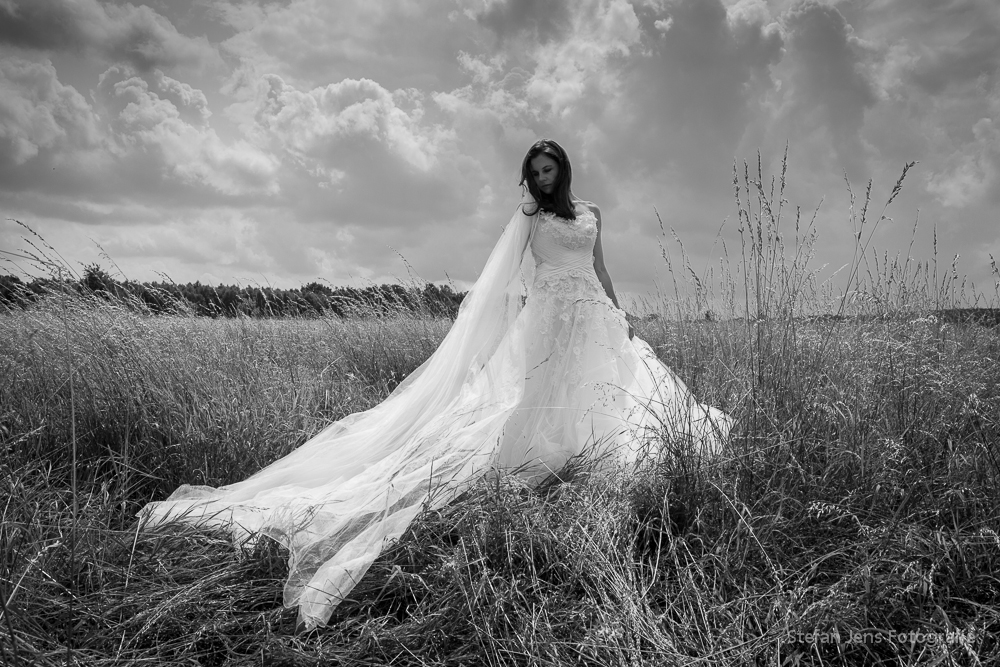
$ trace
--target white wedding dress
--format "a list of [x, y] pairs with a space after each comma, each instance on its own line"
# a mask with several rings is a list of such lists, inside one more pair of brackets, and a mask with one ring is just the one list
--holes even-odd
[[173, 520], [225, 528], [240, 542], [266, 534], [290, 550], [290, 571], [284, 594], [285, 606], [299, 606], [299, 620], [309, 629], [325, 623], [389, 541], [400, 537], [419, 510], [442, 506], [490, 470], [509, 469], [532, 484], [561, 469], [570, 458], [583, 453], [606, 462], [631, 462], [664, 439], [687, 438], [706, 451], [715, 452], [728, 432], [731, 420], [719, 410], [698, 404], [681, 381], [657, 359], [649, 345], [637, 338], [628, 339], [626, 321], [604, 292], [592, 265], [597, 229], [595, 214], [581, 204], [573, 221], [545, 212], [529, 216], [533, 201], [520, 205], [438, 350], [377, 407], [335, 422], [291, 453], [243, 481], [219, 488], [182, 486], [165, 501], [150, 503], [140, 514], [147, 526]]

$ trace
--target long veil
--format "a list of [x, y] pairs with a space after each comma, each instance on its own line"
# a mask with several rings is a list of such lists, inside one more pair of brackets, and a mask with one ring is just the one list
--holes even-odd
[[398, 538], [421, 509], [446, 504], [492, 465], [505, 423], [522, 398], [525, 379], [525, 346], [521, 329], [522, 285], [531, 283], [532, 259], [528, 247], [535, 217], [523, 213], [532, 204], [529, 197], [518, 207], [493, 250], [477, 282], [464, 299], [455, 322], [435, 353], [376, 407], [335, 422], [288, 455], [243, 481], [218, 488], [182, 485], [165, 501], [149, 503], [140, 514], [146, 526], [172, 520], [228, 529], [239, 542], [262, 534], [274, 539], [289, 549], [289, 576], [284, 589], [284, 606], [299, 606], [299, 620], [309, 629], [323, 624], [368, 569], [387, 541]]

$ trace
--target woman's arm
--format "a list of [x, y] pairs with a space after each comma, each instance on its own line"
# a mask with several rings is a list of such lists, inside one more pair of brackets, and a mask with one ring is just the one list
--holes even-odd
[[[597, 237], [594, 248], [594, 266], [595, 272], [607, 295], [612, 302], [617, 308], [621, 309], [616, 296], [612, 280], [607, 270], [604, 259], [602, 241], [602, 219], [600, 210], [597, 205], [588, 203], [587, 205], [594, 214], [597, 221]], [[631, 323], [628, 323], [628, 335], [630, 339], [634, 336], [634, 331]]]

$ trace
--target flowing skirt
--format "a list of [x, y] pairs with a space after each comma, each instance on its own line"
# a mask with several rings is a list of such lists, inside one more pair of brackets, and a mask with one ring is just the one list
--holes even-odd
[[571, 457], [585, 455], [596, 462], [629, 463], [666, 441], [683, 439], [694, 443], [706, 454], [717, 453], [730, 427], [730, 419], [722, 411], [697, 403], [685, 385], [656, 356], [650, 345], [637, 337], [630, 339], [624, 314], [611, 303], [590, 266], [538, 279], [522, 313], [526, 335], [526, 379], [522, 398], [506, 424], [494, 463], [535, 481], [558, 472]]
[[[229, 530], [238, 542], [269, 536], [289, 549], [290, 570], [284, 593], [285, 606], [299, 606], [299, 619], [308, 629], [325, 623], [389, 541], [399, 537], [421, 509], [440, 507], [492, 469], [514, 469], [532, 483], [560, 470], [569, 459], [581, 453], [616, 462], [636, 460], [649, 445], [674, 436], [694, 438], [708, 451], [716, 448], [729, 429], [727, 416], [697, 403], [680, 380], [658, 360], [647, 343], [628, 336], [623, 314], [612, 306], [591, 270], [561, 274], [538, 280], [523, 309], [519, 296], [498, 290], [481, 310], [474, 299], [464, 320], [461, 316], [436, 353], [376, 408], [337, 421], [285, 457], [243, 481], [219, 488], [182, 485], [166, 501], [150, 503], [140, 515], [148, 526], [175, 520]], [[481, 321], [496, 316], [497, 325], [484, 328]]]

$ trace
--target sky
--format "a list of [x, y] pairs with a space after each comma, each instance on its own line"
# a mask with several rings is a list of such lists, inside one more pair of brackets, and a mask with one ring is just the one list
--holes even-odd
[[573, 193], [602, 207], [606, 263], [619, 291], [638, 295], [660, 291], [672, 280], [660, 247], [677, 259], [681, 244], [696, 274], [739, 254], [740, 239], [733, 193], [733, 164], [761, 160], [765, 174], [776, 174], [788, 145], [786, 215], [799, 206], [808, 220], [818, 206], [814, 267], [837, 282], [855, 247], [846, 178], [860, 199], [871, 178], [875, 219], [906, 162], [917, 161], [871, 242], [881, 252], [926, 261], [936, 253], [943, 268], [953, 262], [988, 297], [996, 293], [991, 258], [1000, 256], [1000, 3], [994, 0], [212, 0], [0, 0], [0, 266], [0, 274], [31, 268], [21, 255], [31, 235], [14, 220], [28, 225], [75, 267], [97, 262], [132, 279], [297, 286], [314, 281], [353, 285], [415, 279], [471, 286], [520, 197], [519, 170], [524, 153], [537, 138], [557, 139], [573, 160]]

